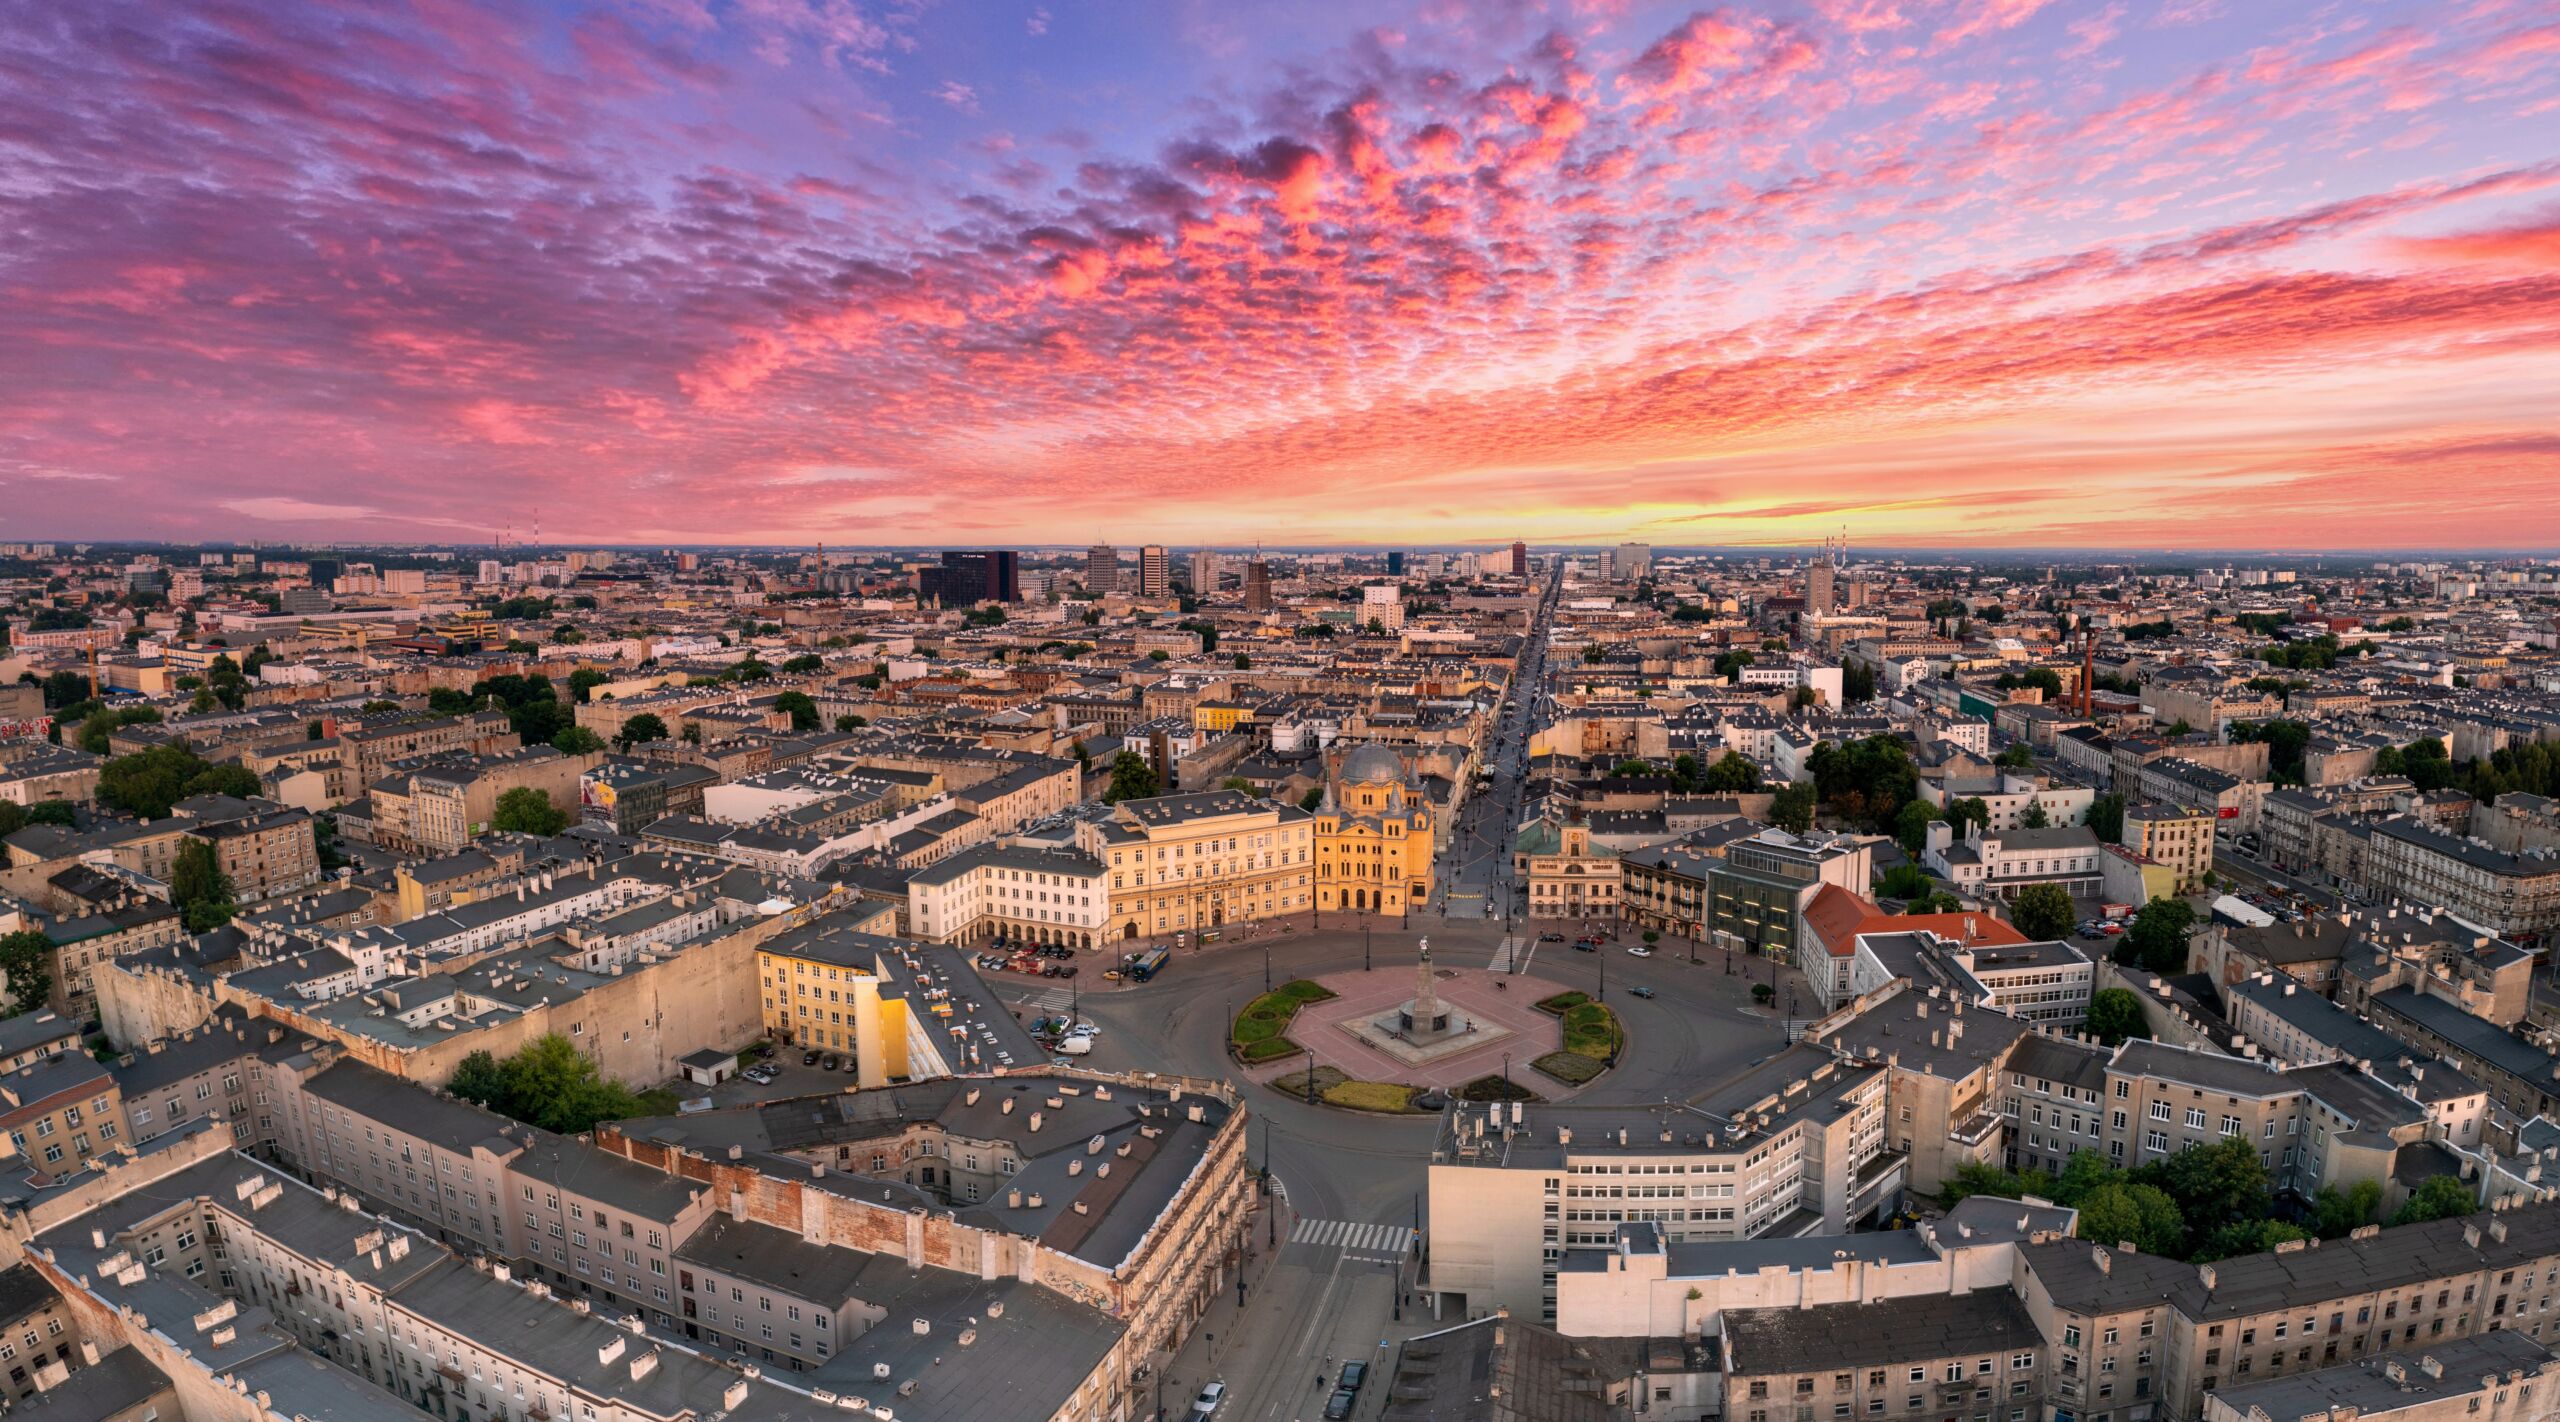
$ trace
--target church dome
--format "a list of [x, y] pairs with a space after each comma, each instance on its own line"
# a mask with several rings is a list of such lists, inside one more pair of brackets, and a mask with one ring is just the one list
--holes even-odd
[[1349, 750], [1341, 760], [1340, 779], [1344, 784], [1383, 784], [1402, 783], [1406, 777], [1401, 759], [1391, 748], [1377, 744], [1362, 744]]

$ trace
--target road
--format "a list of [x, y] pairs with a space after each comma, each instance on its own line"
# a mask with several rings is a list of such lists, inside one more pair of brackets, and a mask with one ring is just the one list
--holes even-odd
[[[1426, 1169], [1439, 1121], [1345, 1113], [1249, 1085], [1243, 1087], [1252, 1118], [1249, 1159], [1269, 1169], [1287, 1206], [1256, 1227], [1245, 1304], [1228, 1293], [1166, 1371], [1167, 1412], [1179, 1415], [1201, 1384], [1215, 1377], [1232, 1389], [1219, 1417], [1244, 1422], [1312, 1422], [1326, 1399], [1314, 1383], [1349, 1357], [1389, 1357], [1379, 1346], [1445, 1323], [1398, 1302], [1411, 1283], [1405, 1232], [1427, 1224]], [[1356, 915], [1327, 915], [1317, 930], [1271, 942], [1186, 950], [1149, 984], [1081, 996], [1080, 1014], [1103, 1029], [1088, 1065], [1111, 1071], [1160, 1071], [1237, 1080], [1222, 1045], [1233, 1012], [1271, 982], [1412, 960], [1419, 937], [1429, 935], [1434, 961], [1458, 968], [1488, 967], [1502, 936], [1500, 926], [1479, 920], [1375, 920], [1364, 933]], [[1620, 945], [1579, 953], [1568, 944], [1538, 944], [1527, 976], [1598, 994], [1621, 1013], [1633, 1044], [1625, 1060], [1578, 1100], [1620, 1106], [1679, 1098], [1784, 1046], [1783, 1022], [1750, 1005], [1750, 987], [1770, 980], [1771, 960], [1698, 946], [1665, 940], [1651, 958], [1636, 958]], [[1058, 987], [992, 976], [1006, 1000], [1053, 1011]], [[1383, 1386], [1364, 1391], [1354, 1422], [1378, 1415]], [[1780, 967], [1779, 990], [1805, 991], [1794, 970]]]
[[1489, 783], [1467, 798], [1437, 867], [1444, 905], [1450, 917], [1516, 918], [1525, 906], [1511, 870], [1510, 847], [1521, 816], [1528, 775], [1530, 738], [1542, 724], [1547, 698], [1547, 645], [1562, 578], [1561, 564], [1547, 583], [1525, 632], [1519, 663], [1508, 691], [1507, 707], [1494, 722], [1492, 743], [1483, 749], [1482, 767], [1492, 775]]
[[[1344, 1113], [1245, 1084], [1251, 1119], [1250, 1159], [1270, 1172], [1277, 1196], [1254, 1231], [1242, 1299], [1231, 1291], [1211, 1310], [1162, 1377], [1165, 1413], [1181, 1416], [1202, 1384], [1215, 1378], [1230, 1388], [1220, 1422], [1298, 1422], [1319, 1417], [1341, 1362], [1360, 1357], [1379, 1365], [1352, 1418], [1375, 1419], [1386, 1400], [1384, 1368], [1398, 1339], [1446, 1324], [1409, 1305], [1416, 1231], [1426, 1227], [1426, 1171], [1439, 1120]], [[1405, 919], [1324, 913], [1305, 931], [1180, 950], [1152, 982], [1082, 995], [1077, 1008], [1103, 1031], [1085, 1065], [1108, 1071], [1157, 1071], [1238, 1081], [1224, 1046], [1235, 1010], [1273, 984], [1327, 972], [1410, 962], [1427, 934], [1435, 962], [1458, 968], [1487, 968], [1523, 909], [1508, 854], [1524, 796], [1530, 735], [1546, 710], [1546, 640], [1562, 579], [1558, 570], [1534, 613], [1511, 692], [1518, 705], [1500, 715], [1486, 759], [1492, 782], [1469, 799], [1442, 863], [1442, 912]], [[1617, 943], [1586, 953], [1528, 938], [1526, 975], [1599, 995], [1620, 1012], [1633, 1044], [1624, 1061], [1578, 1100], [1621, 1105], [1677, 1099], [1784, 1046], [1784, 1021], [1750, 1004], [1754, 983], [1805, 993], [1792, 968], [1674, 940], [1641, 959]], [[1026, 1014], [1064, 1009], [1063, 986], [989, 975], [999, 994]]]

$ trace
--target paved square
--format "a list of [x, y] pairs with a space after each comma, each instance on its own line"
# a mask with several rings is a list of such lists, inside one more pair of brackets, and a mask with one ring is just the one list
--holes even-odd
[[[1562, 1047], [1562, 1022], [1536, 1008], [1536, 1002], [1568, 988], [1539, 978], [1452, 967], [1435, 968], [1438, 995], [1449, 1007], [1501, 1030], [1480, 1048], [1454, 1051], [1419, 1067], [1363, 1042], [1353, 1029], [1396, 1009], [1413, 996], [1416, 980], [1412, 963], [1365, 971], [1328, 974], [1316, 978], [1338, 997], [1302, 1008], [1288, 1035], [1314, 1054], [1316, 1062], [1360, 1079], [1453, 1088], [1479, 1076], [1498, 1074], [1508, 1053], [1513, 1079], [1551, 1100], [1572, 1094], [1572, 1089], [1529, 1068], [1531, 1060]], [[1292, 1058], [1266, 1076], [1302, 1070], [1305, 1062]]]

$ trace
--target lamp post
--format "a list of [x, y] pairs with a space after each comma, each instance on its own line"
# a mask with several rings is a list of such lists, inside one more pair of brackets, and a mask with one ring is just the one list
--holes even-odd
[[1364, 920], [1363, 927], [1364, 957], [1364, 972], [1371, 970], [1372, 966], [1371, 955], [1371, 929], [1369, 923]]
[[1269, 942], [1262, 944], [1263, 972], [1266, 993], [1272, 990], [1272, 978], [1270, 948]]

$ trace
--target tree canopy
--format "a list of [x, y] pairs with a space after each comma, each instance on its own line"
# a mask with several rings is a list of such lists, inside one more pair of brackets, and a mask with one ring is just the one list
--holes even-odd
[[2041, 942], [2066, 938], [2070, 933], [2076, 920], [2075, 907], [2069, 893], [2057, 884], [2037, 883], [2021, 888], [2011, 902], [2011, 918], [2018, 931], [2032, 941]]
[[155, 820], [166, 817], [175, 803], [196, 795], [217, 793], [245, 797], [259, 795], [263, 789], [254, 774], [235, 764], [212, 765], [181, 740], [110, 760], [101, 767], [97, 792], [100, 803], [142, 819]]
[[235, 892], [232, 881], [221, 869], [213, 844], [189, 837], [179, 850], [173, 862], [170, 884], [171, 902], [181, 910], [188, 933], [204, 933], [228, 923], [236, 913]]
[[495, 830], [549, 837], [568, 827], [569, 815], [554, 805], [545, 791], [534, 786], [520, 786], [501, 793], [493, 812], [492, 826]]
[[459, 1063], [446, 1088], [456, 1096], [549, 1131], [570, 1135], [588, 1131], [601, 1122], [628, 1117], [649, 1108], [649, 1104], [621, 1084], [605, 1079], [570, 1039], [557, 1033], [544, 1035], [503, 1060], [484, 1050], [471, 1053]]
[[52, 942], [42, 930], [27, 929], [0, 935], [0, 980], [5, 980], [9, 1001], [5, 1016], [13, 1016], [45, 1006], [52, 983], [50, 966]]
[[2116, 961], [2165, 975], [2183, 972], [2187, 959], [2189, 934], [2196, 920], [2194, 908], [2181, 898], [2155, 898], [2138, 910], [2135, 919], [2115, 950]]
[[2139, 998], [2130, 990], [2112, 987], [2100, 989], [2093, 994], [2086, 1018], [2086, 1030], [2104, 1045], [2114, 1046], [2130, 1038], [2147, 1035]]
[[1110, 782], [1103, 796], [1105, 803], [1115, 804], [1128, 799], [1152, 797], [1158, 793], [1159, 783], [1156, 771], [1141, 757], [1131, 751], [1124, 750], [1117, 753], [1112, 762]]

